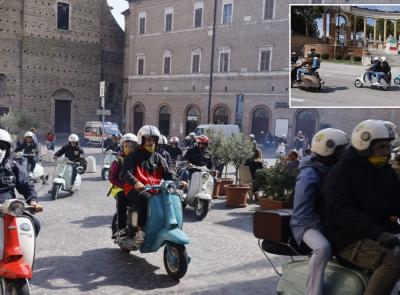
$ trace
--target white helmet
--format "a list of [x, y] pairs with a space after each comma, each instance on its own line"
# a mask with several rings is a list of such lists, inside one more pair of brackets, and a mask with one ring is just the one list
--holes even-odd
[[127, 141], [138, 142], [137, 136], [135, 134], [131, 133], [127, 133], [123, 135], [120, 142], [121, 146], [123, 143], [123, 142]]
[[160, 132], [157, 127], [150, 125], [146, 125], [142, 127], [141, 127], [137, 135], [138, 144], [141, 145], [144, 143], [143, 138], [144, 137], [154, 137], [156, 138], [156, 142], [158, 142], [160, 136], [161, 136]]
[[379, 58], [380, 57], [376, 56], [374, 57], [374, 61], [379, 60]]
[[312, 140], [311, 147], [311, 151], [316, 154], [320, 156], [326, 157], [332, 155], [337, 147], [347, 145], [349, 144], [349, 139], [346, 133], [338, 129], [330, 128], [326, 128], [316, 133]]
[[158, 144], [162, 144], [167, 145], [168, 143], [168, 139], [163, 135], [162, 135], [159, 137]]
[[0, 129], [0, 141], [3, 141], [9, 143], [10, 145], [11, 146], [13, 142], [11, 136], [6, 130], [2, 129]]
[[382, 63], [383, 62], [387, 60], [387, 57], [386, 56], [382, 56], [381, 59]]
[[68, 141], [71, 142], [77, 142], [77, 143], [79, 142], [79, 138], [78, 135], [74, 134], [72, 134], [68, 137]]
[[171, 137], [170, 140], [171, 145], [173, 143], [174, 143], [178, 144], [179, 142], [179, 138], [177, 137]]
[[24, 138], [28, 137], [32, 137], [33, 139], [33, 133], [31, 131], [27, 131], [24, 135]]
[[197, 135], [193, 132], [191, 132], [187, 135], [190, 137], [194, 137]]
[[354, 148], [360, 151], [367, 150], [370, 146], [370, 145], [373, 140], [382, 139], [395, 140], [395, 130], [396, 126], [393, 123], [386, 121], [369, 119], [362, 122], [357, 125], [354, 129], [352, 133], [351, 139], [351, 143]]

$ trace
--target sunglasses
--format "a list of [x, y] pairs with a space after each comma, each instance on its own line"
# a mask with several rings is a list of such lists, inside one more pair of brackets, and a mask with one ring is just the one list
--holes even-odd
[[11, 146], [7, 143], [5, 142], [0, 142], [0, 150], [8, 150], [10, 147]]

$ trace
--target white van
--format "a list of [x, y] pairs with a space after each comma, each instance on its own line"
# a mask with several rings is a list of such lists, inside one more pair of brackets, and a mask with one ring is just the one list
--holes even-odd
[[102, 140], [106, 142], [111, 139], [112, 135], [115, 134], [121, 134], [118, 124], [110, 122], [104, 122], [104, 133], [103, 130], [103, 126], [101, 121], [90, 121], [85, 123], [84, 134], [84, 143], [87, 144], [101, 144]]
[[222, 131], [225, 137], [228, 137], [232, 135], [232, 134], [236, 134], [240, 133], [240, 130], [238, 125], [226, 125], [208, 124], [198, 125], [194, 132], [196, 135], [197, 136], [204, 134], [204, 133], [206, 129], [210, 129], [215, 131], [217, 132]]

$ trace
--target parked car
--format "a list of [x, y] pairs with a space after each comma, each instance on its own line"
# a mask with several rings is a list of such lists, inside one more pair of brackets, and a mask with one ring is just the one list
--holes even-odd
[[84, 134], [84, 144], [101, 144], [103, 140], [106, 147], [110, 143], [112, 135], [117, 134], [121, 135], [118, 124], [110, 122], [104, 122], [104, 133], [103, 130], [103, 126], [102, 122], [98, 121], [90, 121], [85, 123]]
[[204, 133], [206, 129], [210, 129], [215, 131], [217, 132], [222, 131], [225, 137], [229, 137], [230, 135], [240, 133], [240, 130], [238, 125], [231, 125], [203, 124], [204, 125], [200, 125], [195, 129], [194, 133], [198, 136], [204, 134]]

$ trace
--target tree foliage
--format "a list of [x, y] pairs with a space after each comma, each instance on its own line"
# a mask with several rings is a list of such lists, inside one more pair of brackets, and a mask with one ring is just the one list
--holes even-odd
[[323, 7], [319, 6], [292, 6], [291, 13], [291, 31], [295, 34], [303, 35], [313, 37], [319, 37], [320, 33], [318, 29], [317, 23], [317, 19], [321, 18], [323, 11]]

